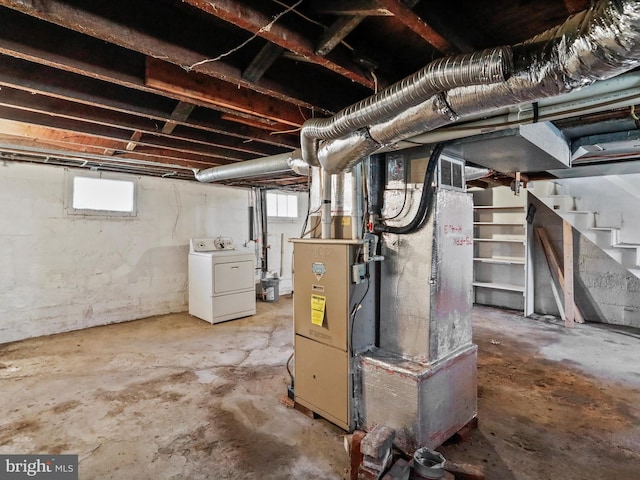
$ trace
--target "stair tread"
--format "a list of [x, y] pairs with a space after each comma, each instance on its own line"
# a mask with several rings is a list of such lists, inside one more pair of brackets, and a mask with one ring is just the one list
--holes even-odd
[[526, 242], [524, 237], [520, 238], [475, 238], [472, 240], [479, 242], [493, 242], [500, 243], [498, 242], [507, 243], [522, 243]]
[[590, 230], [603, 231], [609, 231], [620, 230], [620, 227], [589, 227]]
[[524, 226], [524, 222], [517, 223], [509, 222], [474, 222], [474, 225], [479, 226], [517, 226], [521, 227]]
[[475, 205], [473, 208], [477, 210], [517, 210], [524, 211], [525, 206], [503, 206], [481, 205]]
[[508, 284], [501, 283], [485, 282], [473, 282], [473, 286], [477, 287], [509, 291], [524, 293], [525, 288], [524, 286]]
[[615, 243], [617, 244], [613, 244], [612, 247], [619, 248], [640, 248], [640, 244], [630, 243]]

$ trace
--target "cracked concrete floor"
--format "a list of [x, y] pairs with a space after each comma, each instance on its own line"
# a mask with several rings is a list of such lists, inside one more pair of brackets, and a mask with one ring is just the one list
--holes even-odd
[[[259, 303], [257, 316], [212, 326], [187, 314], [176, 314], [0, 345], [0, 453], [78, 453], [80, 479], [328, 479], [347, 479], [349, 461], [342, 445], [344, 432], [323, 420], [312, 420], [279, 404], [289, 379], [284, 366], [292, 347], [292, 301], [284, 297], [276, 304]], [[484, 465], [489, 480], [636, 480], [640, 468], [640, 336], [637, 332], [617, 331], [587, 324], [568, 331], [552, 321], [533, 321], [511, 312], [474, 307], [474, 338], [479, 347], [479, 427], [466, 443], [442, 447], [447, 459]]]
[[323, 479], [347, 478], [348, 459], [343, 446], [343, 431], [324, 420], [313, 420], [280, 404], [278, 399], [285, 394], [288, 381], [285, 363], [292, 350], [292, 301], [285, 298], [276, 304], [259, 303], [257, 316], [212, 325], [185, 314], [175, 314], [24, 341], [0, 346], [0, 401], [3, 413], [0, 423], [0, 453], [71, 453], [79, 455], [79, 475], [81, 479]]

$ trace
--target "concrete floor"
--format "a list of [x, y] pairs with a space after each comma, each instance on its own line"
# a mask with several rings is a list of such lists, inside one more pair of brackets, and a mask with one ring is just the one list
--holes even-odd
[[[284, 366], [292, 347], [292, 300], [283, 298], [276, 304], [259, 303], [257, 316], [212, 326], [183, 313], [0, 345], [0, 401], [3, 413], [0, 423], [0, 453], [78, 453], [80, 479], [348, 479], [348, 464], [341, 430], [323, 420], [312, 420], [278, 403], [289, 379]], [[480, 426], [467, 443], [442, 447], [446, 458], [485, 465], [489, 480], [544, 480], [637, 479], [640, 468], [640, 340], [635, 332], [610, 330], [588, 325], [570, 331], [544, 319], [533, 321], [512, 313], [482, 307], [474, 309], [475, 337], [480, 349], [479, 366]]]

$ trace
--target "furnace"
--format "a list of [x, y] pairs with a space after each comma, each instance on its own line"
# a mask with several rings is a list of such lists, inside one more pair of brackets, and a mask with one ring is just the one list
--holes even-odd
[[[473, 246], [472, 199], [465, 191], [464, 162], [443, 153], [442, 147], [421, 148], [374, 156], [367, 162], [368, 230], [362, 237], [294, 239], [295, 401], [346, 430], [370, 429], [377, 425], [389, 426], [396, 431], [396, 444], [408, 453], [422, 446], [435, 448], [477, 416], [476, 384], [477, 350], [471, 339], [472, 273]], [[326, 181], [322, 198], [332, 198]], [[321, 224], [331, 225], [325, 217]]]

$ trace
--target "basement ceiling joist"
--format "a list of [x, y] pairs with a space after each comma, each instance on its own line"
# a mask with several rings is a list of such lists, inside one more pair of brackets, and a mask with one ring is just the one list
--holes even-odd
[[[480, 19], [476, 0], [421, 1], [412, 0], [140, 0], [133, 3], [122, 0], [50, 0], [44, 1], [0, 0], [0, 136], [2, 144], [37, 149], [86, 153], [102, 158], [126, 157], [127, 161], [150, 161], [187, 168], [178, 178], [187, 178], [190, 168], [196, 169], [286, 152], [299, 147], [298, 127], [311, 116], [327, 116], [414, 72], [430, 61], [449, 54], [520, 42], [565, 20], [569, 15], [588, 7], [588, 0], [519, 2], [483, 1]], [[238, 181], [233, 184], [306, 188], [306, 177], [276, 175], [266, 178]], [[149, 174], [157, 175], [160, 170], [149, 167]], [[118, 169], [117, 164], [109, 163], [108, 169]], [[135, 172], [145, 171], [142, 163]]]

